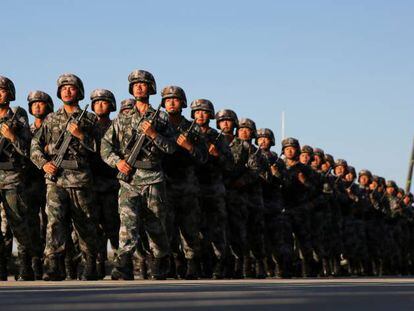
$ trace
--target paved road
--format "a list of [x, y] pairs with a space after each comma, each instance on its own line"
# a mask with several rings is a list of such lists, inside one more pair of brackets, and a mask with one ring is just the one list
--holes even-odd
[[112, 281], [108, 280], [93, 282], [66, 281], [62, 282], [0, 282], [0, 310], [181, 310], [308, 310], [391, 310], [395, 311], [406, 310], [414, 310], [414, 278], [395, 278], [377, 279], [322, 279], [270, 280], [238, 280], [212, 281], [208, 280], [194, 281]]

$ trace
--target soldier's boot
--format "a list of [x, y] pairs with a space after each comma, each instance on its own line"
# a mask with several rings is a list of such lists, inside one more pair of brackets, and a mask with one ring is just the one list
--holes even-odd
[[125, 254], [120, 257], [117, 257], [114, 262], [114, 267], [111, 273], [111, 279], [114, 280], [134, 280], [134, 277], [132, 265], [132, 261], [130, 256], [126, 254]]
[[61, 270], [62, 266], [60, 256], [52, 256], [46, 259], [46, 267], [47, 267], [43, 275], [43, 280], [46, 281], [60, 281], [64, 280], [65, 277], [63, 271]]
[[16, 281], [33, 281], [35, 278], [33, 270], [31, 266], [31, 259], [28, 255], [24, 254], [19, 254], [19, 268], [18, 273], [15, 277]]
[[243, 258], [236, 258], [235, 260], [234, 269], [233, 278], [236, 279], [243, 279], [244, 277], [243, 272], [244, 262]]
[[256, 278], [259, 279], [265, 279], [266, 277], [265, 268], [264, 263], [262, 259], [258, 260], [256, 260], [255, 268], [256, 272]]
[[164, 267], [163, 263], [165, 263], [164, 258], [153, 258], [152, 262], [151, 273], [151, 279], [154, 280], [164, 280], [166, 279], [165, 274]]
[[323, 258], [322, 261], [322, 273], [324, 277], [328, 277], [332, 275], [331, 272], [331, 271], [328, 259], [327, 258]]
[[97, 272], [97, 276], [99, 280], [103, 280], [106, 276], [106, 261], [104, 260], [98, 260], [96, 264]]
[[42, 280], [43, 270], [43, 266], [41, 258], [37, 257], [33, 257], [32, 260], [32, 267], [34, 274], [35, 281], [36, 280]]
[[7, 260], [4, 255], [5, 254], [0, 254], [0, 281], [7, 281], [8, 277], [7, 264]]
[[198, 261], [194, 258], [187, 260], [187, 269], [185, 279], [188, 280], [194, 280], [198, 279]]
[[275, 271], [279, 268], [278, 267], [277, 263], [275, 263], [271, 256], [268, 256], [266, 259], [266, 264], [267, 262], [266, 268], [267, 266], [266, 272], [267, 276], [271, 278], [275, 277], [276, 275]]
[[255, 274], [252, 268], [252, 259], [250, 256], [246, 256], [244, 257], [243, 274], [245, 278], [251, 278], [255, 277]]
[[291, 260], [287, 258], [283, 258], [281, 261], [281, 262], [280, 266], [279, 264], [278, 277], [286, 279], [291, 278], [292, 278], [293, 273], [292, 272], [292, 264]]
[[174, 258], [174, 264], [176, 273], [176, 277], [180, 279], [184, 279], [186, 272], [186, 268], [184, 263], [182, 259], [182, 258], [178, 257], [180, 256]]
[[312, 265], [310, 261], [308, 260], [303, 259], [301, 262], [302, 273], [302, 277], [305, 278], [313, 277]]
[[98, 280], [97, 268], [96, 263], [96, 258], [97, 257], [88, 255], [86, 258], [86, 261], [81, 280], [86, 281], [91, 281]]
[[148, 279], [148, 270], [147, 263], [145, 258], [140, 258], [139, 262], [138, 263], [138, 270], [136, 276], [137, 274], [138, 279], [145, 280], [143, 279]]
[[213, 279], [217, 280], [219, 279], [223, 279], [224, 277], [224, 261], [221, 257], [220, 259], [218, 259], [214, 267], [213, 274]]
[[78, 266], [76, 262], [70, 258], [66, 257], [64, 261], [65, 270], [66, 276], [66, 280], [77, 280], [78, 276]]

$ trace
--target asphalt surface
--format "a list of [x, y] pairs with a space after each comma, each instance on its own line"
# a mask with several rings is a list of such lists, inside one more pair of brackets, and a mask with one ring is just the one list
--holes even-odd
[[113, 281], [109, 280], [85, 282], [77, 281], [49, 282], [17, 282], [11, 279], [7, 282], [0, 282], [0, 310], [181, 310], [335, 310], [414, 310], [414, 278], [368, 278], [326, 279], [303, 279], [281, 280], [276, 279], [256, 280], [227, 280], [213, 281], [209, 280], [191, 281], [179, 281], [175, 280], [161, 281]]

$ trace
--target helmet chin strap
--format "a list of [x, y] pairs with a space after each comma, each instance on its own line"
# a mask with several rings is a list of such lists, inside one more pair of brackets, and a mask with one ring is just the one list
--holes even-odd
[[141, 102], [148, 102], [149, 100], [149, 96], [145, 96], [143, 97], [135, 97], [135, 100]]
[[66, 105], [73, 106], [77, 106], [78, 104], [79, 103], [75, 100], [70, 100], [72, 101], [64, 101], [62, 102]]

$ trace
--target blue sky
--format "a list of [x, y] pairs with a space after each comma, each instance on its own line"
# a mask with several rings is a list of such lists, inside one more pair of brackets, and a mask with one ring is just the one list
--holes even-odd
[[[16, 105], [27, 107], [26, 96], [30, 90], [40, 89], [52, 94], [56, 106], [61, 106], [56, 97], [56, 79], [62, 72], [74, 72], [83, 79], [87, 95], [95, 88], [107, 88], [113, 91], [118, 101], [128, 97], [127, 75], [135, 68], [150, 70], [156, 78], [159, 90], [168, 83], [184, 87], [190, 101], [197, 98], [207, 98], [213, 101], [217, 109], [232, 108], [242, 117], [249, 117], [255, 120], [258, 127], [269, 127], [274, 130], [278, 141], [275, 151], [280, 152], [280, 117], [283, 110], [286, 114], [286, 135], [298, 138], [301, 143], [319, 147], [339, 158], [344, 158], [358, 169], [367, 168], [404, 186], [413, 136], [414, 96], [414, 1], [355, 1], [191, 1], [35, 1], [3, 0], [1, 4], [2, 17], [0, 59], [0, 74], [10, 77], [15, 83], [17, 91]], [[156, 105], [160, 98], [158, 94], [151, 101]]]

